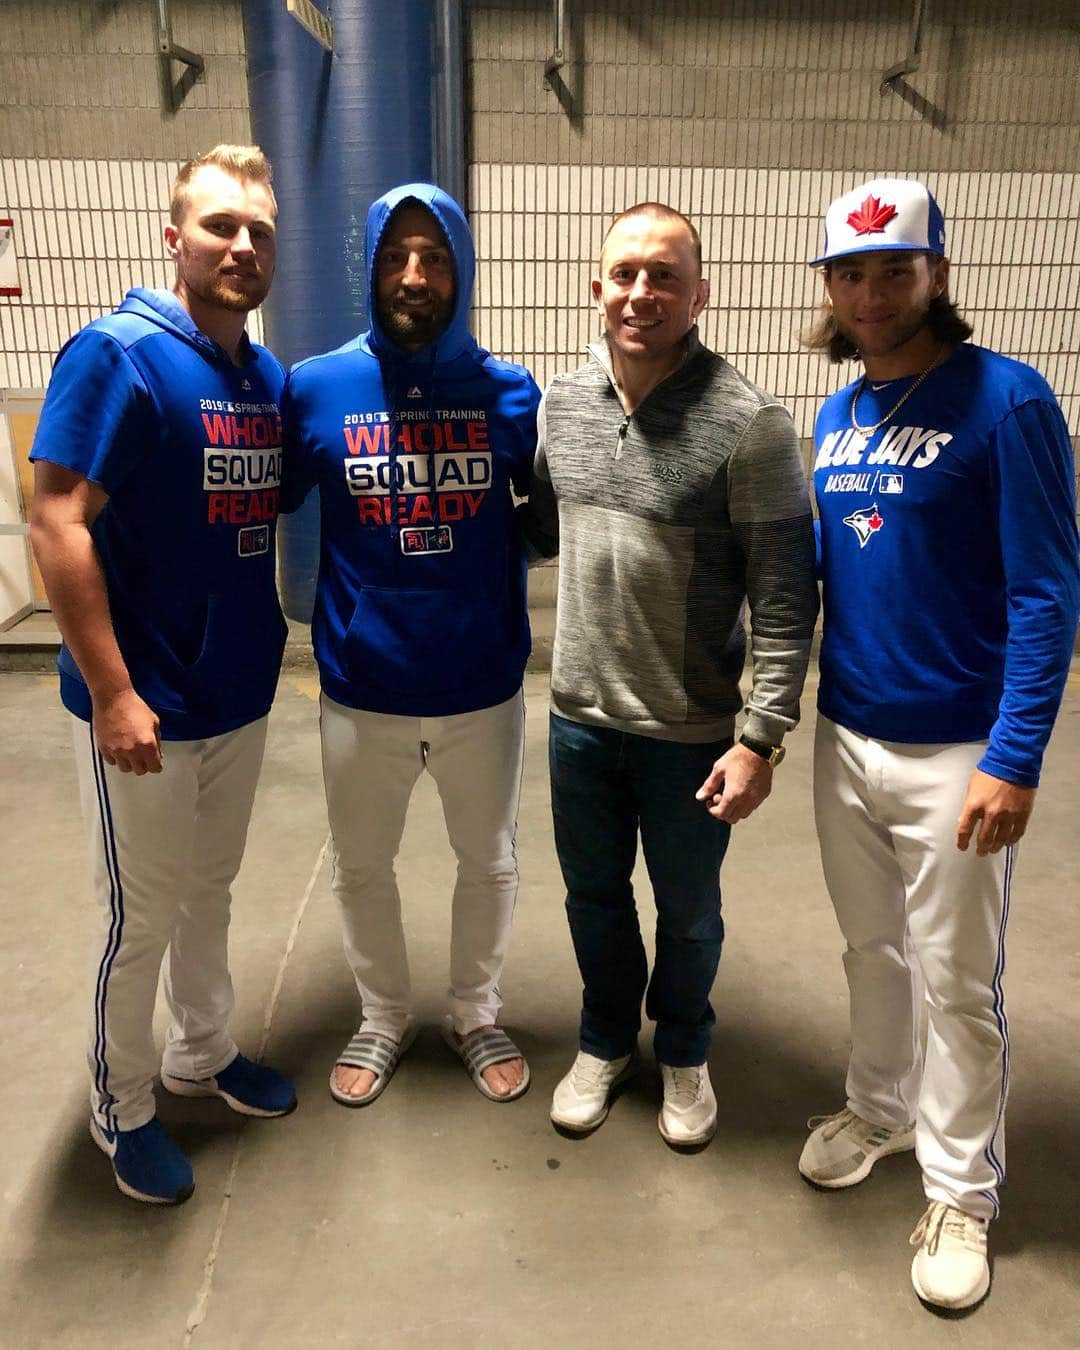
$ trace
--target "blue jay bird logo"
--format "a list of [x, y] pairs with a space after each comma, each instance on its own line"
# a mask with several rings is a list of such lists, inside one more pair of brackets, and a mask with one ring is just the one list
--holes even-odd
[[872, 536], [882, 528], [885, 522], [875, 502], [871, 507], [858, 510], [843, 518], [843, 523], [853, 529], [858, 536], [860, 549], [864, 548]]

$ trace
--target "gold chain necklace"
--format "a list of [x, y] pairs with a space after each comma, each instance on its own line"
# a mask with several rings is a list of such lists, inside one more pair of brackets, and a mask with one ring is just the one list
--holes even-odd
[[855, 390], [852, 397], [850, 411], [850, 419], [853, 429], [866, 439], [872, 436], [895, 415], [902, 406], [916, 391], [945, 356], [948, 347], [944, 343], [931, 363], [919, 374], [913, 383], [886, 415], [873, 425], [864, 427], [858, 423], [856, 415], [857, 400], [864, 388], [868, 378], [865, 373]]

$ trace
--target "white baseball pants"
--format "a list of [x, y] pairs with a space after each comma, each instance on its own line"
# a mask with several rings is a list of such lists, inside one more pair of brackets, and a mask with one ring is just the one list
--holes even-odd
[[[979, 1218], [993, 1218], [998, 1210], [997, 1190], [1004, 1178], [1004, 1116], [1009, 1070], [1009, 1044], [1002, 983], [1005, 965], [1004, 942], [1015, 849], [979, 858], [973, 842], [963, 854], [954, 839], [971, 774], [985, 750], [985, 743], [910, 745], [876, 741], [818, 717], [815, 744], [814, 789], [816, 821], [825, 878], [847, 946], [844, 959], [850, 997], [852, 1051], [847, 1079], [848, 1107], [867, 1120], [893, 1128], [916, 1122], [916, 1151], [928, 1200], [941, 1200]], [[927, 1014], [925, 1047], [920, 1032], [922, 1003]]]
[[[106, 1129], [138, 1129], [155, 1115], [152, 1081], [158, 1069], [186, 1079], [212, 1076], [229, 1064], [238, 1050], [226, 1030], [234, 999], [226, 954], [232, 884], [240, 865], [266, 738], [267, 718], [208, 740], [164, 742], [162, 773], [136, 776], [103, 763], [88, 723], [72, 716], [81, 801], [101, 922], [94, 973], [94, 1007], [88, 1048], [92, 1111]], [[155, 1053], [152, 1022], [159, 974], [166, 951], [165, 994], [172, 1016], [162, 1060]]]
[[498, 981], [507, 952], [518, 883], [515, 837], [524, 748], [524, 701], [520, 691], [504, 703], [472, 713], [434, 718], [409, 717], [352, 710], [321, 696], [321, 732], [323, 764], [334, 858], [333, 889], [341, 909], [346, 956], [362, 999], [361, 1030], [399, 1039], [409, 1023], [412, 1007], [410, 976], [394, 867], [412, 790], [423, 768], [433, 776], [440, 796], [448, 835], [458, 863], [452, 906], [449, 1009], [459, 1036], [494, 1023], [501, 1005]]

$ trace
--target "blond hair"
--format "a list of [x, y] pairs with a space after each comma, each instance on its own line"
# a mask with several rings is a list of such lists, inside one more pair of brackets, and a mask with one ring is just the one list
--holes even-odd
[[180, 225], [188, 206], [188, 185], [197, 171], [205, 165], [215, 165], [238, 179], [263, 183], [273, 199], [272, 181], [272, 168], [269, 160], [259, 146], [220, 144], [186, 162], [178, 172], [172, 186], [169, 211], [172, 225]]

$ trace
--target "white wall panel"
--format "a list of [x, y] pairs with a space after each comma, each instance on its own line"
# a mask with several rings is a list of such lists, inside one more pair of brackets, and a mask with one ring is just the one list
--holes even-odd
[[[71, 335], [95, 317], [113, 310], [132, 286], [167, 288], [172, 284], [173, 267], [165, 252], [162, 231], [167, 218], [170, 186], [179, 165], [174, 162], [141, 161], [0, 159], [0, 215], [14, 218], [22, 296], [0, 298], [0, 388], [44, 389], [57, 350]], [[257, 312], [248, 323], [252, 337], [261, 340], [261, 321]]]
[[[975, 339], [1036, 366], [1054, 383], [1075, 435], [1080, 435], [1080, 389], [1075, 358], [1080, 310], [1080, 174], [927, 172], [863, 167], [842, 172], [659, 166], [473, 164], [469, 176], [470, 203], [479, 252], [475, 310], [477, 337], [499, 355], [528, 365], [542, 384], [583, 360], [582, 347], [601, 331], [588, 291], [603, 234], [613, 216], [640, 199], [659, 199], [689, 212], [700, 230], [713, 299], [702, 320], [703, 337], [749, 376], [788, 403], [802, 435], [809, 436], [821, 397], [851, 378], [852, 366], [834, 367], [800, 347], [798, 335], [811, 322], [822, 284], [805, 262], [818, 251], [823, 213], [832, 197], [874, 174], [921, 177], [934, 189], [945, 214], [952, 260], [952, 295], [975, 328]], [[525, 201], [537, 202], [535, 219], [524, 222]]]

